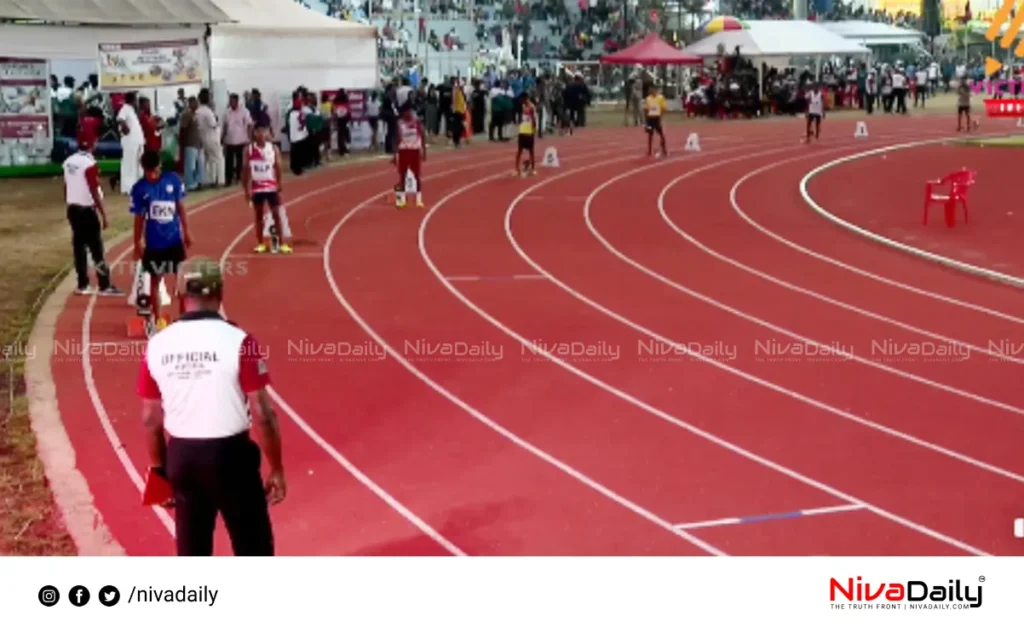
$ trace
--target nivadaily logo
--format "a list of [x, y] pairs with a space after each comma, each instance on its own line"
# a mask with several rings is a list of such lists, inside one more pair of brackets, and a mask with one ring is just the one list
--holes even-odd
[[839, 580], [833, 577], [830, 582], [830, 602], [850, 602], [855, 609], [921, 609], [926, 610], [978, 608], [982, 606], [982, 584], [985, 580], [984, 576], [979, 577], [979, 584], [971, 586], [958, 580], [949, 580], [947, 585], [932, 585], [924, 581], [916, 581], [880, 583], [864, 582], [862, 577]]

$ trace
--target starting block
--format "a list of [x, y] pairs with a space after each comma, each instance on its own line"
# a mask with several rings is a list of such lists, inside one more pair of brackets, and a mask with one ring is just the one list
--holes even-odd
[[701, 151], [699, 135], [695, 132], [689, 134], [683, 151]]
[[422, 196], [419, 190], [419, 184], [414, 174], [411, 169], [406, 171], [403, 190], [395, 191], [394, 198], [395, 205], [400, 208], [405, 206], [410, 198], [416, 199], [417, 206], [423, 206]]
[[550, 146], [545, 149], [541, 165], [541, 167], [556, 168], [560, 167], [560, 163], [556, 148], [554, 146]]
[[855, 128], [854, 138], [869, 138], [868, 129], [865, 121], [858, 121]]
[[290, 239], [292, 236], [285, 206], [281, 205], [279, 209], [279, 213], [281, 220], [281, 230], [279, 231], [274, 221], [272, 212], [269, 209], [264, 212], [264, 224], [263, 237], [271, 239], [271, 250], [275, 253], [279, 252], [282, 239]]

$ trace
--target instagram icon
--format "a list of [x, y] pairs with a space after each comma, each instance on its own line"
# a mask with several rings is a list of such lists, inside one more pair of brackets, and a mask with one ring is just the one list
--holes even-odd
[[51, 607], [57, 604], [60, 598], [60, 594], [56, 587], [52, 586], [44, 586], [39, 590], [38, 597], [39, 600], [42, 605], [47, 607]]

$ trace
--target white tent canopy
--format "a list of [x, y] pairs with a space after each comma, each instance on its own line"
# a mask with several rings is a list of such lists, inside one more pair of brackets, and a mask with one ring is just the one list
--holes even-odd
[[864, 21], [837, 21], [819, 23], [822, 27], [839, 36], [867, 46], [890, 45], [907, 45], [920, 44], [924, 36], [922, 32], [910, 29], [897, 27], [883, 23]]
[[0, 18], [23, 20], [38, 20], [54, 23], [100, 24], [121, 25], [131, 24], [156, 25], [208, 24], [226, 21], [226, 16], [217, 8], [215, 0], [176, 0], [169, 2], [162, 0], [0, 0]]
[[214, 25], [210, 49], [214, 79], [226, 81], [228, 91], [239, 93], [258, 86], [265, 93], [289, 94], [300, 82], [312, 89], [369, 88], [377, 84], [376, 28], [335, 19], [304, 7], [291, 0], [214, 0], [215, 4], [228, 16], [232, 23]]
[[738, 45], [741, 55], [749, 57], [779, 57], [833, 55], [865, 55], [871, 53], [866, 47], [835, 34], [813, 22], [800, 20], [784, 21], [746, 21], [749, 28], [743, 30], [723, 31], [704, 38], [685, 48], [684, 52], [704, 57], [713, 57], [719, 55], [719, 44], [724, 46], [726, 54], [733, 54]]

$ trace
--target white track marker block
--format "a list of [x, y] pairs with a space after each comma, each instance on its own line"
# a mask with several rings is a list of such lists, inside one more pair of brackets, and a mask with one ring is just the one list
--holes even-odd
[[[150, 281], [149, 273], [142, 272], [140, 263], [136, 268], [136, 272], [133, 281], [131, 290], [128, 297], [128, 305], [135, 308], [139, 289], [144, 288], [148, 289]], [[171, 305], [172, 299], [166, 287], [166, 283], [162, 278], [159, 283], [160, 305], [164, 307]]]
[[560, 163], [556, 149], [553, 145], [546, 148], [542, 161], [541, 166], [545, 167], [556, 168], [560, 167]]
[[[291, 239], [292, 235], [290, 230], [290, 226], [285, 206], [281, 205], [279, 212], [281, 218], [282, 228], [281, 237], [284, 239]], [[264, 238], [269, 238], [271, 229], [274, 225], [273, 214], [267, 209], [264, 214]]]
[[695, 132], [689, 134], [683, 151], [701, 151], [699, 135]]
[[854, 138], [869, 138], [868, 129], [865, 121], [858, 121], [856, 125], [855, 131]]
[[411, 169], [406, 171], [404, 183], [404, 191], [407, 195], [418, 193], [418, 183], [416, 178]]

